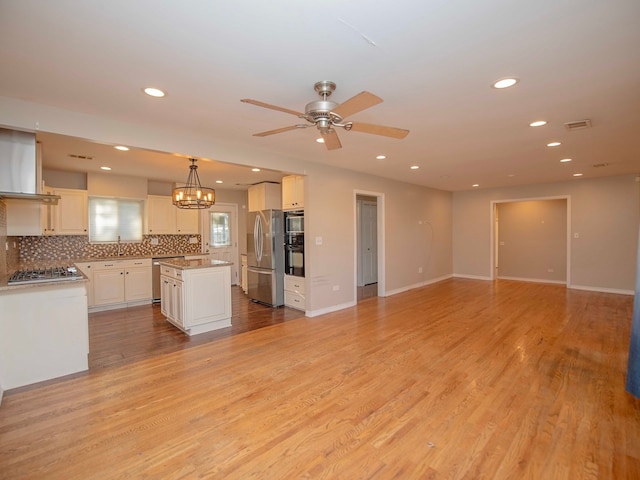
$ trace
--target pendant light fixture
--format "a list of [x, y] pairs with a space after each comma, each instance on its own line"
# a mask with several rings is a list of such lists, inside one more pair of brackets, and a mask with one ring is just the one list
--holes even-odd
[[190, 169], [186, 184], [182, 185], [178, 185], [173, 190], [173, 203], [177, 208], [186, 209], [203, 209], [210, 208], [215, 202], [215, 190], [208, 187], [202, 187], [200, 181], [197, 171], [196, 159], [191, 157], [190, 162], [191, 162]]

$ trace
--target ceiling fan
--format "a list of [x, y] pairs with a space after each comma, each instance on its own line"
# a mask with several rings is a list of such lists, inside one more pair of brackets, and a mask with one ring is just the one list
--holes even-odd
[[299, 124], [253, 134], [261, 137], [307, 127], [316, 126], [321, 133], [325, 145], [328, 150], [338, 149], [342, 147], [335, 128], [340, 127], [346, 130], [385, 136], [400, 139], [406, 138], [409, 130], [359, 122], [344, 121], [345, 118], [382, 102], [382, 99], [371, 93], [364, 91], [339, 104], [327, 99], [337, 87], [333, 81], [319, 81], [314, 86], [315, 91], [323, 98], [307, 104], [304, 113], [250, 99], [241, 99], [242, 102], [291, 114], [306, 120], [308, 124]]

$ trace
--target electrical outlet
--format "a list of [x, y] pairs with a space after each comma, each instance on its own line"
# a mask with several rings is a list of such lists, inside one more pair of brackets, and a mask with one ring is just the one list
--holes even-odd
[[339, 285], [334, 285], [333, 287], [333, 291], [339, 291], [340, 288]]
[[423, 273], [423, 267], [419, 267], [418, 269], [418, 273]]
[[156, 246], [159, 244], [159, 241], [157, 237], [152, 237], [150, 241], [150, 244]]

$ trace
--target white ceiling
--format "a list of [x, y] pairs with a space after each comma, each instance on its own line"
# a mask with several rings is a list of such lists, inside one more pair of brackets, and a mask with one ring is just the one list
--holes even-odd
[[[569, 180], [575, 172], [590, 177], [640, 173], [640, 2], [636, 0], [540, 0], [533, 2], [506, 0], [397, 0], [393, 1], [341, 0], [310, 1], [300, 0], [84, 0], [0, 0], [0, 95], [164, 129], [168, 128], [216, 138], [221, 144], [241, 144], [259, 156], [261, 152], [327, 164], [445, 190], [467, 190], [476, 182], [482, 188]], [[254, 133], [300, 123], [291, 115], [239, 102], [246, 97], [297, 111], [318, 98], [312, 87], [319, 80], [333, 80], [338, 87], [330, 99], [340, 103], [364, 90], [382, 97], [385, 102], [352, 116], [351, 120], [411, 129], [411, 133], [403, 140], [339, 130], [343, 149], [331, 151], [314, 142], [317, 132], [312, 127], [265, 137], [253, 137]], [[108, 147], [41, 134], [45, 152], [45, 167], [63, 169], [97, 169], [97, 163], [111, 162], [115, 172], [164, 180], [181, 180], [187, 173], [187, 161], [133, 150], [124, 155]], [[209, 181], [224, 176], [225, 186], [279, 177], [272, 172], [261, 172], [265, 178], [248, 175], [246, 167], [225, 170], [216, 162], [200, 162], [201, 175]], [[489, 87], [495, 80], [516, 75], [521, 82], [511, 89], [497, 90]], [[590, 129], [567, 132], [564, 123], [584, 119], [593, 121]], [[153, 100], [140, 92], [145, 85], [165, 89], [167, 97]], [[96, 159], [90, 165], [68, 158], [69, 153], [91, 156], [94, 147]], [[534, 129], [527, 124], [542, 118], [550, 123]], [[563, 142], [560, 147], [546, 147], [551, 140]]]

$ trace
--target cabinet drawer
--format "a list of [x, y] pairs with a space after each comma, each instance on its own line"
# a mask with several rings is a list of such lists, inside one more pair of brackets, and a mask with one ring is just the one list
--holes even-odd
[[299, 292], [304, 294], [305, 290], [305, 278], [301, 277], [291, 276], [285, 275], [284, 280], [284, 291]]
[[174, 279], [181, 280], [182, 280], [183, 275], [183, 271], [182, 269], [161, 265], [161, 275], [163, 275]]
[[288, 291], [284, 291], [284, 301], [285, 305], [294, 308], [301, 310], [305, 310], [305, 299], [302, 295]]
[[93, 262], [93, 266], [94, 270], [118, 269], [124, 268], [122, 261], [118, 260], [113, 260], [111, 261], [103, 261]]

